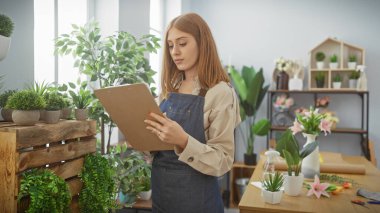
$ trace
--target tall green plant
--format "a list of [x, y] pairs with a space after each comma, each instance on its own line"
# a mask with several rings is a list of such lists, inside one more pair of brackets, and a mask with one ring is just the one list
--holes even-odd
[[251, 155], [253, 154], [254, 143], [254, 139], [255, 135], [262, 136], [266, 135], [268, 132], [270, 127], [270, 123], [267, 119], [263, 119], [259, 121], [255, 124], [256, 114], [267, 92], [269, 85], [264, 86], [264, 82], [263, 69], [261, 68], [258, 72], [252, 67], [244, 66], [241, 72], [241, 74], [236, 70], [232, 67], [229, 68], [232, 80], [239, 96], [240, 104], [240, 111], [242, 120], [245, 120], [248, 126], [246, 135], [248, 136], [247, 141], [247, 145], [246, 154]]
[[[126, 32], [119, 32], [112, 36], [102, 38], [100, 34], [100, 29], [97, 22], [92, 21], [81, 27], [72, 24], [73, 29], [70, 34], [63, 34], [58, 37], [55, 44], [56, 48], [56, 53], [63, 55], [72, 54], [75, 59], [74, 67], [78, 67], [80, 73], [87, 75], [91, 82], [96, 83], [101, 88], [123, 84], [144, 82], [150, 85], [154, 81], [152, 76], [156, 73], [151, 68], [148, 61], [145, 57], [147, 53], [156, 53], [156, 49], [159, 48], [159, 39], [152, 35], [145, 35], [138, 39]], [[105, 124], [109, 126], [109, 133], [111, 133], [114, 126], [112, 121], [98, 100], [93, 95], [94, 100], [90, 113], [90, 117], [96, 119], [98, 124]], [[108, 142], [109, 147], [111, 135], [109, 134]], [[104, 141], [102, 136], [102, 149], [104, 146]], [[102, 133], [105, 128], [101, 125]]]
[[0, 14], [0, 35], [7, 37], [10, 37], [13, 32], [14, 26], [14, 24], [10, 17], [6, 16], [7, 15]]
[[296, 139], [292, 133], [290, 129], [287, 129], [280, 137], [276, 146], [276, 150], [281, 154], [281, 157], [285, 158], [288, 168], [288, 175], [291, 176], [293, 175], [298, 176], [301, 171], [302, 160], [315, 150], [315, 149], [318, 145], [318, 142], [314, 141], [314, 142], [308, 144], [300, 151], [298, 143]]

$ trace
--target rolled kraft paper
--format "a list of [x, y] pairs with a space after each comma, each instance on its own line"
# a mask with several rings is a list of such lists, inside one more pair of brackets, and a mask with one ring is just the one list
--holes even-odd
[[[352, 164], [331, 163], [330, 163], [324, 163], [320, 165], [320, 172], [323, 173], [332, 173], [351, 174], [360, 174], [364, 175], [366, 172], [365, 167], [364, 165]], [[287, 170], [287, 166], [285, 162], [283, 161], [281, 162], [276, 162], [275, 164], [275, 168], [278, 170]]]

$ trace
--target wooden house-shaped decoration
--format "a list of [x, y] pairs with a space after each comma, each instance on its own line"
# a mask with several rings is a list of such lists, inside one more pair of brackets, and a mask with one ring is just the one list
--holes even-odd
[[[356, 69], [356, 65], [365, 65], [365, 49], [344, 42], [333, 38], [327, 38], [321, 43], [315, 47], [309, 52], [310, 56], [309, 75], [309, 82], [308, 82], [310, 90], [329, 90], [333, 89], [333, 79], [337, 79], [337, 74], [342, 81], [341, 88], [338, 90], [353, 90], [353, 88], [350, 88], [348, 82], [351, 75]], [[337, 63], [336, 67], [330, 67], [330, 60], [333, 55], [336, 55]], [[322, 52], [325, 57], [320, 57], [319, 59], [323, 58], [323, 67], [317, 65], [317, 54], [321, 55]], [[317, 86], [317, 76], [325, 76], [322, 78], [323, 84], [319, 83]], [[349, 67], [349, 62], [355, 59], [357, 63], [353, 65], [352, 62]]]

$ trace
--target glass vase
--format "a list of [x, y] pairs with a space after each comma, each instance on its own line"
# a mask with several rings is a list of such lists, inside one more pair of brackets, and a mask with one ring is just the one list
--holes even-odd
[[276, 89], [279, 90], [288, 90], [289, 76], [285, 71], [281, 71], [281, 73], [280, 71], [276, 77]]
[[[314, 179], [314, 176], [317, 175], [319, 176], [320, 172], [319, 150], [319, 146], [317, 146], [313, 152], [303, 159], [302, 164], [301, 171], [303, 174], [305, 178], [309, 178]], [[308, 144], [313, 142], [317, 140], [316, 139], [317, 135], [309, 134], [305, 134], [304, 132], [303, 136], [306, 137], [307, 140], [304, 146], [304, 147]]]

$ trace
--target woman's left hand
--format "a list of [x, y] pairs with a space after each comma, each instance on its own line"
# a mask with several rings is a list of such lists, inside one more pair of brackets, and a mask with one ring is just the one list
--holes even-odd
[[184, 149], [187, 145], [188, 135], [178, 123], [174, 121], [169, 118], [164, 114], [164, 117], [161, 116], [155, 113], [151, 113], [149, 114], [154, 120], [150, 120], [148, 119], [143, 121], [148, 125], [146, 128], [158, 136], [160, 140], [166, 143], [177, 145]]

